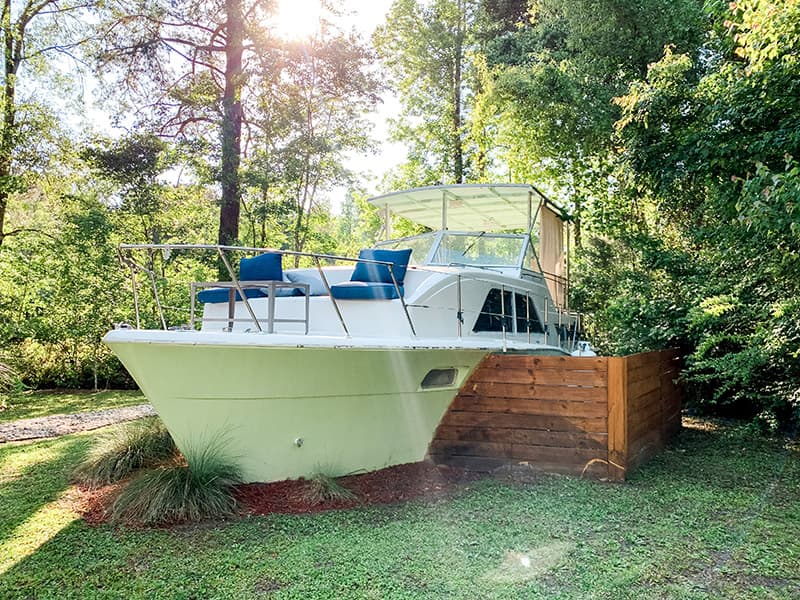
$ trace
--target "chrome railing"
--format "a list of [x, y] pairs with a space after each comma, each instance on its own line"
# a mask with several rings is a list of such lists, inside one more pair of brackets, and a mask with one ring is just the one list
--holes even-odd
[[[190, 250], [216, 251], [230, 278], [230, 283], [237, 291], [230, 296], [235, 299], [237, 292], [258, 332], [264, 332], [261, 323], [244, 291], [243, 287], [227, 257], [226, 252], [232, 251], [248, 253], [276, 253], [282, 256], [305, 257], [313, 260], [321, 278], [338, 319], [346, 336], [350, 338], [350, 333], [339, 306], [331, 291], [329, 282], [322, 267], [321, 260], [340, 261], [381, 265], [387, 267], [412, 334], [416, 337], [416, 329], [394, 272], [394, 264], [390, 262], [325, 254], [311, 253], [256, 247], [248, 247], [202, 244], [120, 244], [119, 249], [119, 256], [122, 263], [131, 269], [137, 329], [141, 322], [135, 273], [138, 271], [146, 274], [151, 282], [153, 294], [162, 328], [168, 329], [153, 270], [139, 264], [123, 252], [136, 250], [159, 251], [169, 253], [173, 251]], [[274, 329], [274, 293], [270, 298], [270, 309], [267, 322], [270, 334]], [[192, 315], [190, 329], [194, 325]], [[192, 294], [192, 307], [194, 304], [194, 294]], [[306, 320], [306, 333], [309, 326]]]
[[[217, 282], [220, 287], [230, 288], [229, 303], [238, 296], [249, 316], [248, 322], [252, 322], [258, 332], [264, 332], [264, 328], [244, 290], [256, 284], [260, 287], [269, 287], [269, 282], [243, 282], [237, 277], [226, 252], [258, 253], [271, 252], [286, 256], [309, 258], [314, 264], [327, 293], [339, 323], [346, 337], [350, 337], [350, 332], [338, 302], [331, 292], [331, 285], [322, 266], [322, 261], [338, 261], [382, 265], [387, 267], [411, 333], [416, 337], [417, 331], [408, 307], [417, 309], [430, 307], [419, 305], [408, 305], [399, 285], [391, 262], [355, 258], [335, 255], [279, 250], [268, 248], [197, 244], [123, 244], [119, 246], [120, 261], [131, 270], [131, 275], [137, 328], [141, 328], [140, 304], [136, 272], [144, 273], [150, 283], [159, 320], [163, 330], [168, 328], [154, 270], [135, 261], [132, 256], [134, 251], [163, 252], [168, 256], [173, 251], [211, 251], [216, 253], [230, 278], [230, 282]], [[531, 317], [530, 310], [532, 296], [529, 289], [498, 281], [477, 273], [464, 272], [457, 275], [456, 306], [453, 310], [455, 314], [457, 337], [462, 339], [465, 312], [463, 304], [462, 284], [464, 280], [479, 281], [495, 285], [501, 289], [501, 310], [500, 314], [486, 313], [501, 318], [501, 330], [503, 349], [507, 347], [509, 333], [506, 318], [518, 318], [515, 307], [505, 307], [505, 292], [509, 291], [525, 296], [527, 332], [516, 331], [517, 335], [527, 335], [527, 343], [532, 343]], [[581, 314], [552, 304], [557, 316], [556, 330], [558, 346], [568, 351], [575, 350], [579, 338]], [[542, 299], [541, 318], [544, 344], [548, 344], [550, 333], [550, 301], [545, 295]], [[215, 286], [215, 282], [190, 283], [191, 299], [189, 323], [187, 329], [193, 330], [195, 325], [195, 293], [197, 288]], [[267, 333], [274, 333], [274, 322], [294, 322], [294, 319], [275, 319], [274, 285], [268, 301]], [[408, 270], [442, 274], [442, 270], [412, 265]], [[228, 330], [233, 330], [233, 321], [239, 321], [232, 312], [234, 306], [229, 306], [229, 317], [220, 319], [229, 322]], [[309, 332], [308, 292], [306, 296], [305, 333]], [[305, 287], [301, 284], [285, 283], [282, 287]]]

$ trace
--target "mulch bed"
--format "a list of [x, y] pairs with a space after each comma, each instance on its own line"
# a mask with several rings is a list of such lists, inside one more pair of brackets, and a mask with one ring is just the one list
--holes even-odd
[[[440, 467], [424, 462], [394, 466], [368, 473], [337, 478], [337, 482], [355, 494], [355, 500], [331, 500], [315, 502], [308, 499], [309, 482], [303, 479], [264, 483], [243, 484], [237, 487], [235, 495], [243, 515], [294, 514], [303, 514], [373, 505], [398, 503], [417, 498], [434, 499], [448, 496], [464, 485], [481, 478], [481, 475], [454, 468]], [[110, 508], [123, 483], [96, 489], [78, 486], [75, 503], [84, 520], [91, 525], [98, 525], [108, 521]]]
[[420, 462], [394, 466], [368, 473], [337, 478], [337, 482], [355, 494], [356, 500], [331, 500], [315, 503], [307, 499], [309, 482], [302, 479], [260, 484], [246, 484], [238, 487], [236, 496], [245, 513], [265, 515], [275, 513], [302, 514], [368, 505], [397, 503], [416, 498], [435, 498], [450, 495], [462, 484], [479, 479], [479, 475], [454, 468], [438, 467], [426, 462]]

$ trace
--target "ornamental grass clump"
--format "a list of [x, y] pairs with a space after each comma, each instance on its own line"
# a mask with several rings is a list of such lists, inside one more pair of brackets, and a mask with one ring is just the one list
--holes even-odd
[[171, 436], [159, 418], [149, 418], [129, 423], [124, 426], [112, 429], [102, 436], [87, 458], [78, 466], [74, 473], [74, 480], [94, 488], [117, 482], [125, 478], [138, 469], [150, 467], [174, 460], [178, 455], [178, 451]]
[[3, 410], [8, 407], [6, 405], [5, 394], [13, 389], [18, 381], [15, 372], [7, 364], [0, 363], [0, 410]]
[[199, 521], [206, 519], [214, 519], [232, 515], [237, 505], [233, 493], [234, 486], [242, 482], [242, 475], [238, 466], [219, 449], [218, 444], [212, 444], [199, 451], [187, 452], [186, 463], [177, 460], [170, 464], [139, 473], [122, 491], [112, 506], [111, 521], [154, 525]]
[[319, 504], [329, 501], [350, 501], [358, 499], [356, 494], [352, 491], [338, 482], [337, 479], [324, 473], [315, 473], [308, 481], [303, 494], [305, 500], [313, 504]]

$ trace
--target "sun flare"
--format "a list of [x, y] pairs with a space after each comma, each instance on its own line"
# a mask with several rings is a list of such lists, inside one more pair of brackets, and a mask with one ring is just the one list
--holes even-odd
[[275, 14], [272, 19], [274, 29], [279, 36], [286, 39], [301, 39], [310, 37], [318, 30], [320, 20], [322, 16], [322, 8], [319, 0], [278, 0]]

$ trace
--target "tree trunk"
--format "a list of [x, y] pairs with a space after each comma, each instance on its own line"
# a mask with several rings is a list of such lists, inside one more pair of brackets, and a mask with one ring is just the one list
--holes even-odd
[[464, 38], [465, 32], [463, 0], [459, 0], [458, 5], [459, 16], [457, 26], [454, 48], [453, 110], [453, 129], [452, 133], [453, 155], [454, 159], [453, 172], [455, 183], [464, 183], [463, 151], [461, 130], [462, 126], [462, 69]]
[[4, 36], [4, 66], [3, 113], [2, 132], [0, 132], [0, 245], [2, 245], [5, 235], [5, 218], [10, 192], [13, 144], [15, 125], [15, 89], [18, 60], [15, 44], [16, 31], [12, 30], [11, 15], [11, 0], [4, 0], [2, 25]]
[[226, 0], [227, 34], [225, 77], [225, 87], [222, 100], [223, 116], [221, 131], [221, 185], [222, 191], [218, 240], [221, 245], [234, 244], [238, 237], [240, 206], [240, 189], [239, 170], [241, 150], [241, 132], [243, 116], [241, 101], [242, 78], [243, 34], [244, 29], [241, 0]]

